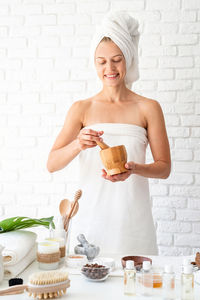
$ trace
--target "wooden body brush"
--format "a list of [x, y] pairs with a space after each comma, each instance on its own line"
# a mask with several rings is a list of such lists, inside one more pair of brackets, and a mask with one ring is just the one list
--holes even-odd
[[104, 142], [96, 141], [97, 145], [101, 148], [100, 155], [102, 162], [105, 167], [107, 171], [107, 174], [110, 175], [121, 174], [119, 173], [127, 172], [127, 170], [124, 166], [127, 161], [127, 154], [125, 146], [123, 145], [118, 146], [110, 147], [106, 144]]
[[16, 285], [6, 289], [0, 291], [0, 296], [16, 294], [26, 291], [29, 292], [29, 296], [33, 296], [35, 298], [41, 299], [56, 298], [61, 296], [66, 293], [66, 289], [71, 286], [70, 285], [70, 281], [68, 278], [68, 273], [63, 271], [48, 271], [44, 272], [40, 272], [34, 273], [29, 277], [29, 281], [27, 285]]

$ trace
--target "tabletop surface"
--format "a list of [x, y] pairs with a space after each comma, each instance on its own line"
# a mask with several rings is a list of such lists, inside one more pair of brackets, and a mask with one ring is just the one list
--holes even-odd
[[[111, 273], [109, 277], [105, 281], [99, 282], [93, 282], [86, 280], [76, 269], [74, 273], [72, 270], [64, 266], [63, 268], [69, 272], [70, 286], [67, 290], [66, 295], [63, 295], [61, 299], [84, 300], [110, 300], [112, 299], [117, 300], [130, 299], [130, 296], [124, 295], [123, 270], [116, 272]], [[180, 258], [176, 257], [161, 257], [151, 257], [155, 265], [163, 265], [164, 261], [166, 264], [170, 262], [172, 265], [180, 266], [183, 259], [183, 257]], [[24, 282], [26, 285], [29, 275], [34, 272], [39, 271], [37, 262], [33, 262], [25, 271], [18, 276], [24, 279]], [[24, 292], [23, 294], [5, 296], [1, 296], [1, 299], [6, 300], [14, 300], [35, 299], [28, 296], [28, 292]], [[150, 300], [163, 300], [162, 293], [162, 289], [153, 289], [156, 290], [156, 295], [151, 297], [133, 296], [134, 299], [143, 300], [149, 299]], [[195, 283], [195, 300], [200, 300], [200, 285]], [[8, 280], [3, 280], [0, 284], [0, 290], [8, 287]], [[180, 295], [178, 293], [176, 299], [180, 299]], [[177, 278], [177, 282], [179, 281]]]

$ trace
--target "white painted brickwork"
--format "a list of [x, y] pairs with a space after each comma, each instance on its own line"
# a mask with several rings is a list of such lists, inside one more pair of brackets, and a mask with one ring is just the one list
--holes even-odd
[[[95, 93], [98, 87], [94, 72], [89, 64], [89, 47], [92, 34], [104, 15], [111, 10], [122, 10], [127, 11], [140, 22], [140, 80], [133, 86], [136, 92], [159, 101], [164, 111], [172, 154], [172, 174], [167, 180], [150, 180], [154, 219], [156, 227], [160, 254], [169, 255], [191, 254], [200, 248], [200, 49], [200, 0], [109, 0], [105, 1], [87, 0], [0, 0], [0, 7], [0, 173], [0, 218], [18, 215], [37, 217], [58, 214], [58, 204], [61, 199], [66, 198], [72, 199], [75, 191], [79, 188], [77, 184], [78, 173], [76, 169], [77, 164], [76, 160], [65, 169], [54, 174], [49, 174], [46, 168], [47, 156], [51, 146], [63, 123], [68, 109], [74, 101], [85, 98]], [[147, 161], [153, 160], [148, 149]]]

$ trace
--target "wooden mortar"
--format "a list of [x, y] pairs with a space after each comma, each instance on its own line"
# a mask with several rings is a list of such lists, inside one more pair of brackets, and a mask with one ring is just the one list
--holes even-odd
[[107, 171], [107, 174], [110, 175], [121, 174], [119, 173], [127, 172], [127, 170], [124, 166], [127, 161], [127, 154], [126, 149], [124, 145], [114, 146], [115, 147], [110, 147], [106, 144], [104, 142], [96, 141], [96, 142], [98, 145], [102, 150], [100, 151], [100, 155], [102, 162], [105, 167]]

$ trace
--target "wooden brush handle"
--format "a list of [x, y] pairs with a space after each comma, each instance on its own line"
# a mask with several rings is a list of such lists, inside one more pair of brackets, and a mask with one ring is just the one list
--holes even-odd
[[109, 148], [109, 147], [106, 143], [98, 141], [96, 141], [97, 145], [103, 150]]
[[13, 286], [3, 290], [0, 290], [0, 296], [8, 295], [17, 294], [24, 291], [24, 290], [28, 288], [28, 285], [16, 285], [14, 286]]

